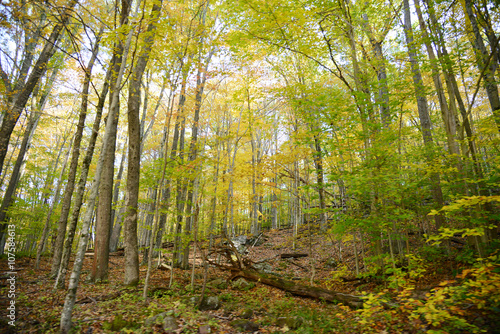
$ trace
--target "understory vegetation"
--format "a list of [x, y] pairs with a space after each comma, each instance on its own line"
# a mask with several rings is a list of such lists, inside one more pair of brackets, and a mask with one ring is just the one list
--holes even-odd
[[[385, 258], [386, 264], [384, 270], [370, 271], [363, 265], [371, 263], [369, 245], [358, 243], [358, 249], [365, 246], [367, 259], [361, 259], [361, 273], [356, 277], [354, 248], [346, 242], [340, 251], [340, 240], [333, 243], [319, 233], [309, 233], [312, 229], [303, 227], [299, 234], [299, 240], [293, 249], [293, 231], [289, 229], [267, 231], [261, 237], [264, 241], [248, 247], [246, 258], [251, 258], [258, 269], [270, 276], [309, 286], [315, 286], [363, 298], [363, 307], [354, 308], [338, 303], [303, 297], [258, 282], [246, 281], [242, 278], [230, 280], [230, 273], [209, 265], [205, 279], [202, 255], [206, 249], [196, 256], [194, 270], [155, 270], [151, 278], [151, 287], [145, 300], [142, 295], [143, 281], [136, 288], [124, 287], [120, 279], [123, 272], [123, 254], [119, 252], [111, 256], [109, 280], [99, 283], [81, 282], [73, 317], [75, 333], [210, 333], [230, 333], [247, 332], [270, 333], [497, 333], [500, 319], [500, 258], [497, 250], [489, 249], [486, 257], [479, 259], [475, 250], [461, 243], [461, 237], [449, 248], [433, 245], [421, 236], [414, 236], [409, 239], [415, 252], [399, 256], [393, 266], [387, 253]], [[43, 258], [40, 270], [32, 270], [35, 258], [23, 257], [18, 260], [19, 269], [18, 280], [19, 287], [17, 333], [57, 333], [59, 329], [59, 318], [64, 299], [64, 291], [52, 289], [52, 281], [48, 276], [49, 267], [48, 258]], [[162, 318], [154, 319], [157, 314], [174, 317], [177, 331], [165, 329]], [[203, 308], [198, 303], [205, 282], [204, 298], [218, 298], [216, 305]], [[308, 250], [312, 251], [306, 258], [283, 259], [278, 255], [301, 253]], [[91, 253], [85, 259], [83, 275], [90, 276]], [[171, 257], [172, 248], [162, 250], [165, 258]], [[245, 323], [251, 323], [253, 327], [245, 327]], [[2, 326], [7, 332], [9, 326]]]

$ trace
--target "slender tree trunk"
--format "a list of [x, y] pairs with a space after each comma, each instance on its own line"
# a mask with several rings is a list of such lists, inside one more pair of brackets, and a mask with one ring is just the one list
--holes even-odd
[[[90, 235], [90, 227], [92, 220], [96, 198], [98, 192], [100, 179], [107, 148], [106, 142], [109, 140], [109, 134], [112, 129], [112, 119], [117, 115], [112, 115], [116, 109], [115, 106], [118, 102], [119, 94], [119, 90], [115, 89], [111, 98], [113, 104], [110, 108], [110, 113], [107, 120], [103, 141], [102, 151], [98, 161], [93, 182], [89, 196], [87, 209], [83, 219], [80, 240], [72, 272], [70, 279], [67, 293], [61, 316], [60, 325], [61, 334], [69, 333], [71, 326], [72, 311], [76, 301], [76, 294], [83, 264], [83, 260]], [[130, 29], [124, 49], [123, 54], [123, 60], [118, 73], [115, 87], [120, 87], [123, 75], [125, 69], [125, 65], [134, 29]], [[122, 12], [128, 13], [128, 8], [122, 8]], [[130, 4], [123, 0], [122, 5], [127, 6]], [[141, 4], [139, 0], [137, 7]]]
[[143, 256], [142, 260], [141, 265], [149, 263], [148, 258], [153, 255], [149, 246], [153, 237], [152, 231], [154, 227], [155, 222], [154, 217], [156, 211], [156, 207], [159, 187], [157, 183], [154, 188], [150, 188], [148, 192], [148, 202], [145, 206], [145, 209], [143, 213], [145, 217], [143, 227], [142, 229], [143, 233], [143, 240], [139, 243], [140, 247], [144, 247]]
[[63, 179], [70, 153], [71, 147], [68, 150], [67, 154], [62, 167], [61, 172], [58, 179], [54, 198], [50, 206], [49, 210], [47, 214], [46, 220], [37, 252], [36, 256], [35, 269], [39, 269], [40, 260], [43, 250], [45, 247], [46, 240], [48, 236], [48, 232], [50, 228], [51, 218], [55, 207], [59, 204], [59, 200], [61, 187], [63, 183]]
[[[182, 179], [178, 177], [177, 181], [176, 200], [176, 220], [174, 229], [175, 237], [173, 256], [173, 267], [178, 267], [182, 264], [180, 256], [182, 245], [181, 235], [182, 231], [182, 223], [184, 215], [186, 191], [185, 185]], [[177, 164], [182, 165], [184, 161], [184, 146], [185, 124], [185, 110], [187, 75], [188, 70], [184, 70], [178, 108], [178, 120], [176, 124], [179, 137], [175, 138], [178, 145], [177, 156]], [[174, 132], [174, 138], [175, 136], [175, 130]]]
[[220, 132], [217, 128], [216, 135], [216, 144], [215, 142], [216, 150], [216, 163], [215, 170], [212, 182], [213, 182], [214, 186], [213, 196], [211, 202], [210, 220], [209, 231], [210, 243], [209, 247], [212, 247], [213, 234], [215, 230], [216, 224], [216, 218], [217, 198], [217, 194], [219, 178], [220, 160], [220, 142], [219, 140], [220, 136]]
[[[457, 132], [457, 113], [454, 95], [448, 72], [443, 65], [445, 79], [446, 79], [450, 100], [449, 109], [441, 80], [435, 54], [431, 44], [430, 39], [427, 33], [427, 28], [421, 12], [419, 0], [415, 0], [415, 6], [420, 26], [425, 42], [425, 44], [431, 65], [432, 76], [438, 97], [441, 113], [447, 137], [448, 149], [449, 153], [453, 155], [458, 172], [457, 178], [463, 179], [466, 175], [463, 175], [463, 165], [460, 156], [460, 150], [456, 140]], [[466, 192], [466, 187], [464, 184], [460, 191], [465, 194]], [[438, 39], [442, 45], [442, 37], [439, 31], [438, 34]], [[440, 54], [440, 49], [441, 45], [438, 45], [438, 54]], [[439, 29], [439, 28], [434, 21], [435, 29]], [[432, 22], [433, 14], [430, 13]]]
[[97, 111], [95, 117], [91, 135], [87, 148], [86, 153], [81, 166], [81, 172], [76, 191], [72, 212], [67, 230], [67, 234], [63, 249], [62, 254], [54, 287], [64, 288], [66, 274], [68, 267], [72, 247], [78, 221], [83, 201], [84, 193], [91, 163], [95, 148], [101, 122], [102, 114], [107, 94], [108, 94], [111, 75], [113, 67], [111, 65], [107, 71], [104, 82], [96, 109]]
[[[453, 100], [456, 100], [462, 119], [462, 128], [465, 129], [469, 151], [473, 160], [473, 166], [477, 179], [483, 179], [483, 175], [481, 165], [477, 157], [476, 148], [474, 137], [468, 114], [459, 89], [454, 71], [452, 66], [450, 66], [450, 57], [446, 48], [444, 38], [433, 8], [428, 0], [424, 0], [427, 4], [432, 26], [434, 26], [436, 30], [435, 36], [438, 38], [437, 49], [439, 58], [443, 72], [445, 75], [450, 101], [450, 110], [457, 107]], [[417, 13], [419, 12], [418, 0], [416, 3]]]
[[324, 231], [327, 227], [327, 222], [328, 220], [326, 210], [326, 203], [324, 186], [324, 176], [322, 156], [322, 152], [320, 140], [317, 133], [314, 137], [314, 147], [315, 151], [314, 158], [314, 162], [316, 170], [318, 189], [321, 222], [321, 227]]
[[[422, 134], [426, 152], [428, 163], [431, 163], [432, 159], [432, 150], [434, 146], [431, 129], [431, 122], [428, 110], [427, 99], [424, 90], [424, 86], [416, 56], [416, 48], [413, 39], [413, 33], [411, 25], [410, 9], [408, 0], [403, 0], [404, 6], [404, 17], [406, 42], [412, 71], [415, 90]], [[430, 178], [433, 198], [436, 206], [441, 208], [444, 204], [439, 175], [434, 173]], [[436, 228], [439, 229], [443, 223], [443, 217], [440, 215], [435, 215]]]
[[[168, 182], [163, 181], [160, 188], [161, 192], [161, 199], [158, 204], [157, 208], [162, 211], [159, 214], [158, 232], [155, 237], [155, 244], [154, 249], [160, 249], [161, 247], [163, 235], [167, 221], [167, 211], [169, 207], [170, 197], [170, 180], [166, 181]], [[162, 154], [161, 158], [163, 158], [165, 167], [168, 162], [169, 162], [168, 157], [169, 149], [168, 151], [169, 142], [170, 128], [171, 120], [173, 112], [174, 100], [174, 93], [175, 89], [172, 89], [171, 93], [169, 97], [169, 109], [167, 123], [164, 129], [164, 137], [162, 141]]]
[[72, 197], [74, 190], [77, 170], [80, 154], [81, 142], [83, 135], [83, 131], [87, 114], [88, 106], [88, 97], [89, 93], [92, 69], [97, 57], [100, 39], [104, 30], [102, 25], [99, 32], [96, 37], [96, 41], [93, 48], [92, 55], [85, 69], [85, 76], [83, 84], [80, 112], [75, 135], [73, 142], [73, 147], [67, 183], [64, 192], [60, 216], [58, 222], [58, 227], [51, 270], [51, 277], [55, 277], [58, 273], [60, 263], [66, 234], [67, 222], [70, 210]]
[[[147, 272], [144, 285], [143, 294], [143, 298], [146, 299], [149, 286], [149, 281], [151, 272], [153, 255], [154, 255], [153, 247], [154, 243], [161, 243], [161, 236], [159, 242], [155, 237], [159, 231], [161, 220], [159, 223], [160, 217], [159, 211], [160, 205], [160, 197], [158, 193], [156, 193], [155, 200], [155, 209], [153, 227], [152, 237], [149, 244], [149, 252]], [[169, 129], [171, 112], [170, 114], [167, 127], [164, 129], [165, 133], [163, 149], [164, 149], [164, 161], [162, 173], [156, 192], [161, 191], [163, 194], [163, 186], [165, 182], [166, 169], [168, 162], [167, 158], [168, 154], [168, 135]], [[161, 246], [155, 246], [159, 248]]]
[[111, 233], [109, 245], [109, 252], [116, 252], [119, 240], [121, 228], [121, 223], [120, 225], [117, 218], [115, 222], [116, 211], [116, 207], [119, 201], [120, 186], [123, 175], [126, 157], [127, 157], [126, 151], [127, 143], [127, 139], [124, 145], [119, 170], [117, 175], [115, 184], [113, 192], [113, 205], [111, 213], [111, 221], [114, 225], [111, 229]]
[[[494, 119], [498, 129], [500, 130], [500, 100], [498, 88], [495, 77], [495, 69], [496, 65], [494, 61], [491, 61], [491, 58], [484, 44], [477, 22], [476, 17], [473, 11], [471, 0], [464, 0], [465, 8], [466, 13], [470, 21], [474, 35], [474, 43], [473, 48], [476, 55], [476, 60], [479, 72], [484, 72], [484, 85], [492, 111]], [[492, 47], [496, 47], [493, 44]]]
[[[239, 115], [235, 141], [233, 149], [231, 153], [231, 146], [228, 139], [227, 146], [228, 155], [227, 153], [228, 161], [228, 169], [227, 174], [229, 174], [229, 184], [228, 184], [226, 204], [224, 213], [223, 224], [223, 234], [228, 235], [228, 220], [230, 215], [229, 211], [232, 209], [233, 201], [233, 183], [234, 177], [233, 172], [235, 164], [236, 155], [239, 147], [238, 148], [239, 141], [242, 137], [239, 137], [239, 131], [241, 123], [242, 113], [243, 109], [241, 109]], [[228, 112], [228, 117], [232, 117], [231, 116]]]
[[443, 121], [447, 135], [449, 152], [452, 154], [459, 154], [458, 147], [455, 140], [455, 136], [456, 126], [454, 128], [451, 122], [455, 121], [450, 115], [447, 102], [436, 61], [436, 57], [433, 49], [430, 43], [430, 37], [428, 36], [426, 27], [420, 8], [419, 0], [415, 0], [415, 6], [419, 22], [420, 28], [422, 32], [431, 66], [432, 75], [441, 111]]
[[[205, 85], [207, 68], [213, 53], [209, 53], [206, 64], [203, 69], [201, 59], [200, 60], [198, 66], [196, 91], [194, 117], [191, 132], [191, 137], [188, 160], [191, 164], [198, 158], [198, 142], [199, 124], [202, 101]], [[186, 221], [185, 235], [189, 238], [193, 223], [192, 209], [194, 204], [194, 198], [195, 186], [198, 175], [190, 175], [188, 183], [188, 188], [189, 190], [187, 198], [187, 214], [189, 215]], [[189, 244], [184, 248], [182, 266], [184, 268], [188, 267], [189, 253]], [[195, 168], [195, 173], [198, 173], [198, 168]], [[202, 47], [202, 42], [200, 42], [201, 46]]]
[[125, 264], [125, 274], [124, 281], [126, 285], [137, 285], [139, 281], [139, 262], [137, 240], [137, 211], [139, 191], [140, 161], [140, 149], [141, 145], [140, 130], [140, 122], [139, 118], [141, 85], [142, 77], [148, 62], [156, 31], [156, 22], [161, 12], [162, 1], [154, 2], [151, 12], [151, 18], [152, 20], [148, 26], [142, 50], [132, 73], [129, 84], [128, 110], [129, 162], [127, 172], [127, 191], [126, 214], [124, 222]]
[[379, 88], [378, 102], [380, 106], [380, 112], [382, 124], [383, 127], [386, 128], [390, 125], [391, 121], [391, 115], [389, 101], [389, 92], [387, 83], [386, 60], [383, 54], [382, 46], [383, 40], [385, 37], [385, 32], [382, 38], [376, 39], [369, 25], [369, 22], [367, 14], [363, 14], [363, 20], [364, 20], [368, 36], [374, 52], [375, 56], [375, 66]]

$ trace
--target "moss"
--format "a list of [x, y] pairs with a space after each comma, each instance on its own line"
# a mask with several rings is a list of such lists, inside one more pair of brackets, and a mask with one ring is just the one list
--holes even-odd
[[119, 331], [124, 328], [130, 328], [132, 329], [141, 327], [136, 322], [132, 321], [125, 320], [121, 315], [117, 315], [111, 322], [104, 322], [103, 324], [103, 328], [107, 330], [114, 331]]

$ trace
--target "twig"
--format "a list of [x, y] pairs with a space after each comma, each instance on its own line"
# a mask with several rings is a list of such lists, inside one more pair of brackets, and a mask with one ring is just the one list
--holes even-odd
[[256, 244], [260, 238], [263, 234], [264, 233], [260, 233], [256, 240], [255, 241], [252, 246], [252, 248], [255, 247]]

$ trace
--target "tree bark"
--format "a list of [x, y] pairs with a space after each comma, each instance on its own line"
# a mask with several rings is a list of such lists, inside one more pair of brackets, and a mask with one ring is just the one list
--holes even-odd
[[51, 270], [51, 277], [55, 278], [58, 272], [63, 250], [64, 242], [66, 234], [67, 222], [70, 210], [72, 197], [75, 186], [75, 182], [80, 154], [81, 142], [83, 135], [83, 131], [87, 114], [88, 106], [88, 99], [90, 87], [91, 75], [93, 66], [97, 57], [100, 39], [104, 30], [104, 26], [101, 26], [99, 33], [96, 37], [96, 41], [93, 47], [92, 55], [85, 69], [84, 67], [85, 74], [82, 91], [82, 94], [79, 117], [75, 134], [73, 141], [73, 147], [67, 182], [64, 192], [60, 216], [58, 222], [58, 227], [55, 245]]
[[[111, 229], [111, 233], [109, 245], [109, 252], [116, 252], [119, 240], [121, 228], [121, 220], [115, 219], [116, 213], [116, 207], [119, 201], [120, 186], [123, 175], [126, 157], [127, 157], [126, 150], [127, 144], [128, 142], [127, 139], [124, 145], [119, 169], [114, 187], [113, 194], [113, 206], [111, 214], [111, 221], [113, 225]], [[119, 213], [119, 217], [123, 216], [124, 211], [120, 210]]]
[[[471, 0], [464, 0], [466, 13], [470, 21], [474, 35], [474, 44], [473, 48], [476, 55], [476, 61], [479, 71], [484, 73], [484, 85], [492, 111], [495, 123], [500, 132], [500, 100], [498, 88], [495, 78], [495, 62], [491, 60], [482, 38], [472, 6]], [[492, 52], [496, 52], [493, 49]]]
[[[69, 333], [71, 326], [72, 311], [76, 300], [76, 294], [83, 264], [85, 253], [90, 235], [89, 231], [93, 216], [95, 203], [97, 196], [104, 160], [106, 153], [107, 147], [106, 143], [109, 139], [109, 132], [111, 131], [113, 115], [119, 96], [119, 90], [115, 89], [110, 101], [114, 101], [110, 108], [110, 115], [109, 113], [104, 135], [102, 151], [97, 164], [93, 184], [92, 184], [88, 200], [88, 205], [83, 220], [80, 240], [72, 272], [70, 279], [67, 293], [61, 316], [60, 325], [61, 334]], [[134, 29], [130, 29], [124, 49], [123, 54], [123, 61], [117, 74], [117, 78], [115, 87], [121, 87], [121, 83], [123, 76], [126, 61]], [[127, 0], [123, 0], [122, 5], [122, 12], [129, 12], [123, 8], [129, 6]], [[136, 5], [139, 7], [141, 1]]]
[[66, 239], [64, 245], [62, 254], [54, 287], [64, 288], [66, 274], [68, 266], [75, 233], [83, 201], [84, 193], [91, 163], [94, 152], [98, 134], [101, 122], [102, 114], [107, 94], [108, 94], [111, 75], [113, 66], [110, 66], [107, 71], [96, 109], [96, 113], [92, 130], [85, 156], [82, 163], [80, 177], [78, 183], [74, 201], [73, 208], [69, 223]]
[[[194, 117], [192, 125], [190, 146], [188, 160], [190, 164], [197, 159], [198, 153], [198, 144], [199, 122], [203, 96], [205, 85], [207, 68], [213, 53], [210, 51], [205, 66], [203, 67], [200, 59], [198, 66], [196, 91]], [[190, 174], [188, 182], [187, 209], [186, 210], [187, 213], [185, 233], [189, 239], [193, 225], [193, 219], [192, 210], [194, 203], [195, 184], [198, 177], [198, 175], [192, 175], [198, 173], [199, 169], [198, 167], [194, 168]], [[190, 247], [188, 243], [184, 249], [182, 263], [182, 267], [185, 268], [189, 266], [188, 259], [189, 261], [189, 251]]]
[[389, 103], [389, 92], [387, 82], [387, 75], [386, 68], [385, 64], [386, 60], [383, 53], [382, 46], [383, 41], [386, 35], [385, 31], [380, 39], [376, 39], [369, 25], [369, 22], [367, 14], [363, 14], [363, 18], [365, 22], [367, 33], [375, 55], [375, 64], [374, 64], [377, 75], [379, 90], [378, 102], [380, 106], [380, 112], [382, 125], [385, 129], [390, 125], [391, 121], [391, 115]]
[[301, 285], [294, 282], [285, 280], [280, 278], [274, 278], [255, 272], [247, 270], [239, 270], [235, 271], [232, 271], [231, 279], [241, 277], [275, 287], [299, 296], [322, 300], [334, 303], [340, 302], [354, 309], [362, 308], [363, 304], [363, 300], [361, 297], [345, 294], [330, 290], [318, 287]]
[[127, 191], [126, 214], [124, 224], [125, 260], [125, 276], [124, 281], [126, 285], [137, 285], [139, 281], [139, 264], [137, 240], [137, 211], [139, 190], [140, 160], [141, 151], [140, 124], [139, 114], [140, 108], [140, 97], [142, 77], [148, 62], [154, 40], [156, 29], [156, 22], [161, 13], [162, 0], [153, 4], [150, 16], [152, 20], [149, 24], [144, 39], [144, 45], [132, 73], [129, 84], [128, 112], [129, 162], [127, 172]]
[[[414, 84], [421, 129], [428, 162], [430, 164], [432, 160], [432, 149], [434, 145], [431, 129], [431, 122], [428, 110], [427, 99], [425, 95], [424, 86], [418, 63], [416, 59], [416, 48], [413, 39], [413, 31], [411, 25], [410, 9], [408, 0], [403, 0], [404, 8], [404, 26], [406, 41], [411, 68], [413, 76], [413, 80]], [[430, 177], [432, 196], [436, 206], [440, 209], [444, 204], [439, 174], [433, 173]], [[440, 215], [434, 215], [437, 230], [443, 225], [443, 217]]]
[[43, 251], [45, 247], [45, 244], [47, 239], [50, 226], [51, 219], [54, 208], [59, 204], [60, 190], [63, 182], [63, 178], [66, 168], [71, 148], [71, 146], [68, 150], [67, 154], [62, 167], [60, 175], [58, 179], [54, 198], [50, 206], [49, 210], [47, 214], [46, 221], [43, 229], [41, 238], [38, 247], [36, 257], [35, 265], [35, 269], [39, 269], [40, 259]]

